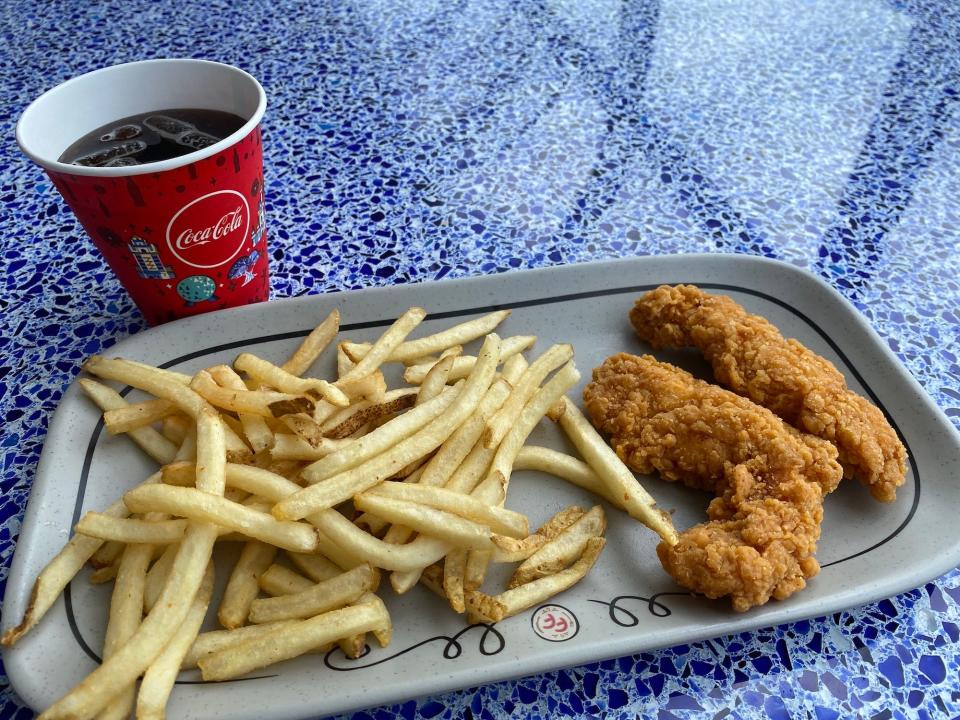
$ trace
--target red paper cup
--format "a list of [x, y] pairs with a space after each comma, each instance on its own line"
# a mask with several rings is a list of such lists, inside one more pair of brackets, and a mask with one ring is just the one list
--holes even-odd
[[[42, 95], [25, 110], [17, 125], [17, 139], [22, 151], [43, 168], [151, 325], [212, 310], [267, 300], [269, 289], [260, 122], [266, 106], [265, 92], [253, 76], [229, 65], [199, 60], [171, 59], [143, 61], [110, 67], [72, 79]], [[132, 167], [86, 167], [58, 162], [58, 158], [74, 142], [100, 126], [128, 116], [172, 108], [218, 110], [232, 113], [246, 120], [240, 129], [213, 145], [176, 158]]]

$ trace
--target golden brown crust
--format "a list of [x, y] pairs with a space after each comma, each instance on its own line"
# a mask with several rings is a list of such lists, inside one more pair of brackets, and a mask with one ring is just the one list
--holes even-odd
[[692, 285], [659, 287], [639, 298], [630, 314], [630, 320], [639, 337], [655, 347], [696, 346], [711, 364], [718, 382], [774, 412], [791, 425], [835, 444], [846, 473], [855, 477], [868, 488], [876, 499], [887, 502], [895, 499], [896, 489], [906, 481], [906, 450], [878, 408], [849, 389], [841, 373], [828, 361], [793, 339], [785, 339], [774, 326], [762, 317], [748, 313], [729, 297], [706, 293]]
[[795, 431], [769, 411], [736, 394], [697, 379], [685, 371], [652, 358], [621, 354], [610, 357], [593, 372], [593, 380], [584, 391], [585, 408], [596, 426], [610, 437], [615, 451], [632, 469], [646, 473], [656, 470], [666, 479], [713, 491], [717, 496], [708, 507], [708, 521], [682, 532], [677, 546], [658, 545], [658, 555], [663, 565], [679, 584], [713, 598], [730, 596], [736, 611], [764, 603], [771, 597], [782, 599], [799, 589], [820, 569], [813, 557], [820, 531], [823, 496], [835, 488], [843, 473], [831, 443]]

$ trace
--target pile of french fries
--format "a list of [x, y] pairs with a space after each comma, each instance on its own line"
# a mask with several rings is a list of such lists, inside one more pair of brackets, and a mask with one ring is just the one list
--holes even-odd
[[[524, 356], [537, 339], [531, 336], [500, 337], [494, 332], [510, 312], [496, 312], [415, 340], [406, 340], [427, 314], [412, 307], [373, 343], [338, 342], [336, 379], [307, 378], [306, 373], [339, 333], [339, 312], [331, 313], [280, 367], [250, 353], [241, 353], [232, 365], [212, 366], [191, 376], [122, 359], [93, 357], [83, 366], [87, 374], [142, 390], [155, 398], [130, 404], [107, 383], [81, 378], [82, 389], [102, 410], [109, 433], [126, 435], [160, 465], [158, 470], [103, 511], [84, 514], [71, 540], [38, 576], [23, 621], [3, 634], [2, 643], [10, 646], [36, 625], [73, 577], [90, 561], [92, 582], [114, 581], [101, 665], [40, 717], [52, 718], [161, 718], [179, 670], [198, 666], [205, 681], [226, 680], [306, 653], [326, 651], [337, 644], [349, 658], [365, 653], [367, 632], [383, 647], [391, 640], [391, 618], [377, 593], [383, 571], [398, 594], [421, 582], [471, 622], [495, 623], [532, 607], [583, 579], [603, 549], [606, 521], [602, 507], [566, 508], [532, 534], [527, 516], [504, 507], [513, 470], [531, 469], [549, 473], [592, 491], [674, 544], [677, 536], [670, 521], [565, 394], [579, 379], [570, 345], [554, 345], [530, 363]], [[244, 544], [215, 613], [223, 630], [200, 632], [213, 596], [213, 551], [224, 541]], [[584, 459], [524, 443], [544, 416], [559, 423]], [[505, 590], [491, 596], [481, 590], [489, 563], [519, 563]], [[406, 386], [389, 390], [381, 367], [386, 363], [403, 363]], [[483, 340], [476, 356], [463, 354], [464, 344]]]

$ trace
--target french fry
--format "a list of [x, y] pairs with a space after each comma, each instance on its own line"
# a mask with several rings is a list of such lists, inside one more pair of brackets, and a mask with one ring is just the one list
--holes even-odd
[[399, 317], [383, 335], [372, 345], [367, 353], [345, 375], [341, 376], [337, 382], [339, 388], [346, 382], [370, 374], [377, 370], [380, 366], [406, 337], [426, 316], [426, 311], [421, 308], [415, 307], [409, 309]]
[[[181, 542], [160, 596], [129, 641], [62, 698], [52, 705], [40, 716], [45, 719], [85, 717], [95, 715], [114, 697], [144, 672], [173, 637], [185, 619], [208, 566], [218, 531], [215, 526], [203, 521], [190, 524]], [[222, 495], [225, 485], [225, 467], [226, 449], [222, 425], [217, 414], [209, 406], [201, 405], [196, 408], [198, 442], [197, 447], [197, 487], [202, 492]], [[187, 396], [173, 394], [180, 400]]]
[[390, 574], [390, 586], [397, 595], [402, 595], [407, 592], [420, 580], [420, 576], [423, 572], [423, 568], [415, 568], [412, 570], [402, 571], [396, 570]]
[[595, 563], [605, 544], [605, 539], [598, 537], [592, 537], [587, 542], [583, 554], [575, 563], [565, 570], [506, 591], [492, 598], [477, 592], [471, 593], [470, 597], [480, 606], [484, 615], [497, 622], [517, 614], [546, 600], [562, 592], [581, 580]]
[[273, 460], [267, 465], [266, 469], [275, 474], [279, 475], [296, 482], [300, 472], [304, 466], [301, 461], [289, 460]]
[[195, 461], [197, 448], [197, 436], [196, 427], [190, 429], [171, 461], [176, 462], [191, 460]]
[[590, 466], [577, 458], [549, 448], [539, 446], [525, 445], [519, 452], [514, 462], [514, 471], [532, 470], [551, 474], [599, 496], [620, 510], [624, 509], [622, 500], [615, 496]]
[[417, 397], [416, 404], [422, 404], [437, 396], [443, 391], [456, 356], [449, 355], [440, 359], [430, 370], [421, 385]]
[[171, 370], [158, 367], [138, 361], [130, 360], [123, 360], [126, 365], [138, 367], [149, 374], [161, 376], [166, 380], [172, 382], [176, 382], [183, 385], [189, 385], [191, 379], [190, 375]]
[[312, 416], [305, 413], [283, 415], [282, 420], [287, 427], [297, 436], [309, 445], [314, 448], [324, 444], [325, 438], [320, 425], [314, 420]]
[[[26, 610], [19, 624], [7, 630], [0, 641], [5, 646], [12, 646], [42, 618], [66, 586], [90, 558], [103, 544], [102, 540], [81, 535], [74, 535], [66, 545], [43, 569], [34, 583]], [[130, 512], [122, 500], [118, 500], [103, 511], [104, 514], [120, 518], [128, 517]], [[141, 484], [145, 486], [159, 482], [161, 473], [156, 472]]]
[[371, 602], [334, 610], [288, 626], [281, 627], [264, 636], [208, 655], [197, 662], [205, 681], [220, 681], [238, 677], [254, 670], [301, 655], [317, 647], [341, 638], [379, 629], [390, 624], [389, 616], [384, 605]]
[[189, 608], [189, 602], [196, 593], [209, 560], [216, 536], [216, 530], [212, 525], [199, 523], [190, 527], [184, 537], [160, 597], [129, 641], [62, 698], [48, 708], [40, 717], [44, 719], [86, 717], [95, 715], [119, 692], [135, 680], [150, 664], [163, 649], [183, 622]]
[[489, 564], [492, 560], [494, 552], [490, 550], [470, 550], [467, 556], [467, 560], [464, 572], [464, 587], [465, 591], [469, 592], [480, 588], [483, 584]]
[[507, 433], [498, 447], [491, 466], [490, 474], [499, 474], [508, 484], [511, 475], [513, 462], [520, 449], [532, 430], [550, 407], [571, 387], [579, 380], [580, 375], [572, 361], [568, 361], [547, 383], [542, 386], [524, 406], [522, 411]]
[[443, 540], [457, 547], [481, 549], [491, 549], [490, 531], [488, 527], [445, 511], [419, 504], [366, 493], [359, 493], [354, 498], [354, 505], [359, 509], [369, 511], [389, 522], [398, 523], [415, 530]]
[[172, 462], [162, 467], [160, 472], [161, 482], [165, 484], [183, 487], [191, 487], [195, 486], [196, 478], [196, 466], [195, 461], [190, 460]]
[[[479, 550], [473, 549], [468, 554], [464, 577], [464, 585], [465, 591], [469, 592], [480, 588], [484, 581], [488, 567], [494, 555], [494, 550]], [[471, 496], [484, 503], [492, 505], [498, 504], [502, 506], [506, 495], [506, 482], [501, 474], [495, 473], [491, 475], [472, 491]]]
[[[134, 634], [142, 619], [144, 585], [147, 568], [151, 557], [152, 549], [146, 545], [131, 545], [124, 550], [119, 565], [110, 604], [109, 614], [103, 649], [103, 659], [109, 658]], [[115, 696], [101, 714], [100, 717], [120, 720], [128, 717], [133, 708], [136, 694], [136, 685], [131, 683]]]
[[420, 583], [429, 590], [442, 599], [447, 600], [447, 596], [443, 586], [444, 570], [442, 566], [438, 564], [432, 564], [423, 568], [419, 578]]
[[[526, 402], [517, 420], [512, 425], [497, 448], [486, 480], [473, 491], [474, 496], [483, 497], [490, 503], [495, 498], [497, 504], [502, 505], [505, 500], [514, 460], [520, 449], [534, 427], [549, 409], [562, 398], [565, 392], [576, 383], [580, 376], [571, 359]], [[488, 564], [493, 555], [492, 551], [482, 553], [474, 551], [468, 556], [464, 584], [469, 592], [482, 586]]]
[[349, 373], [356, 364], [356, 362], [350, 358], [345, 349], [342, 342], [337, 349], [337, 374], [338, 378], [343, 378]]
[[122, 542], [109, 541], [103, 543], [99, 549], [91, 556], [89, 562], [92, 568], [98, 569], [114, 564], [124, 552], [125, 546]]
[[327, 418], [321, 427], [322, 434], [328, 438], [336, 439], [348, 437], [369, 423], [374, 422], [405, 410], [413, 406], [418, 397], [417, 389], [403, 389], [387, 392], [381, 402], [367, 401], [359, 401]]
[[453, 610], [458, 613], [465, 613], [464, 592], [464, 580], [468, 551], [463, 548], [455, 548], [445, 558], [443, 569], [442, 590]]
[[[260, 453], [271, 448], [274, 442], [273, 432], [263, 416], [247, 413], [237, 413], [243, 433], [255, 453]], [[242, 379], [229, 366], [221, 365], [210, 369], [209, 372], [216, 382], [226, 388], [236, 390], [244, 390], [248, 389]]]
[[[503, 339], [499, 359], [500, 363], [515, 355], [528, 349], [536, 343], [536, 336], [511, 336]], [[448, 378], [448, 382], [453, 382], [467, 377], [473, 370], [477, 358], [472, 356], [460, 356], [455, 359]], [[404, 379], [408, 384], [418, 385], [423, 382], [434, 363], [429, 362], [407, 367], [404, 373]]]
[[88, 512], [81, 519], [75, 527], [75, 531], [91, 537], [123, 543], [166, 544], [180, 542], [186, 529], [187, 520], [169, 520], [154, 522], [136, 519], [113, 517], [104, 513]]
[[[319, 541], [319, 549], [344, 570], [365, 562], [389, 570], [409, 570], [422, 568], [444, 556], [451, 548], [450, 544], [433, 538], [422, 537], [403, 545], [391, 545], [361, 530], [335, 510], [323, 510], [307, 518], [324, 537]], [[232, 485], [277, 501], [299, 490], [299, 485], [263, 469], [233, 464], [227, 464], [227, 480]], [[351, 557], [336, 557], [330, 552], [349, 553]]]
[[[177, 412], [176, 414], [170, 414], [163, 418], [161, 425], [161, 434], [170, 441], [179, 446], [183, 442], [193, 426], [192, 421], [181, 413]], [[168, 401], [159, 401], [162, 402], [170, 402]]]
[[169, 416], [177, 411], [176, 406], [168, 400], [153, 399], [135, 403], [130, 403], [125, 406], [104, 411], [104, 423], [108, 431], [112, 435], [124, 433], [150, 425]]
[[[322, 555], [287, 552], [287, 555], [296, 567], [303, 572], [314, 583], [318, 583], [333, 579], [343, 573], [344, 569]], [[365, 650], [365, 634], [341, 639], [338, 643], [345, 656], [352, 658], [360, 657]], [[384, 635], [382, 629], [378, 635], [378, 641], [383, 646], [389, 642], [389, 634]], [[363, 593], [357, 602], [369, 601], [368, 593]], [[298, 592], [309, 588], [313, 586], [308, 582], [305, 587], [300, 588]], [[361, 564], [347, 563], [354, 567], [360, 567]]]
[[546, 412], [546, 416], [553, 422], [559, 422], [562, 416], [566, 406], [563, 398], [557, 402]]
[[532, 363], [523, 374], [511, 393], [501, 407], [490, 419], [484, 432], [484, 446], [490, 448], [498, 446], [526, 404], [535, 394], [547, 375], [569, 361], [573, 356], [573, 347], [567, 344], [552, 346]]
[[500, 378], [493, 383], [473, 414], [444, 442], [427, 464], [419, 482], [424, 485], [435, 486], [443, 486], [454, 472], [462, 463], [481, 436], [486, 426], [487, 421], [510, 393], [510, 383]]
[[496, 453], [496, 449], [484, 448], [482, 441], [478, 441], [446, 482], [445, 487], [456, 492], [471, 493], [485, 477]]
[[239, 414], [244, 436], [256, 455], [259, 454], [267, 453], [273, 448], [275, 441], [273, 432], [263, 417], [244, 413]]
[[207, 371], [201, 371], [196, 374], [191, 382], [190, 388], [212, 405], [227, 410], [269, 417], [281, 414], [270, 406], [284, 403], [288, 403], [304, 410], [295, 410], [312, 412], [315, 403], [304, 396], [268, 390], [234, 390], [222, 387], [216, 383], [212, 376]]
[[[390, 476], [398, 468], [433, 451], [472, 413], [489, 386], [495, 372], [500, 344], [499, 338], [492, 334], [487, 336], [476, 365], [457, 397], [458, 402], [421, 429], [378, 456], [315, 485], [305, 488], [280, 502], [273, 509], [274, 516], [298, 520], [316, 510], [331, 507], [376, 484]], [[447, 392], [432, 401], [409, 411], [398, 420], [443, 399]], [[307, 476], [309, 468], [302, 473]]]
[[145, 391], [161, 399], [169, 400], [194, 419], [198, 418], [202, 410], [211, 406], [199, 395], [184, 384], [184, 377], [189, 384], [190, 377], [123, 359], [111, 359], [93, 355], [83, 366], [84, 371], [102, 378], [122, 382]]
[[583, 516], [585, 512], [581, 507], [571, 506], [560, 511], [553, 516], [533, 534], [523, 539], [519, 540], [498, 535], [493, 535], [492, 540], [497, 547], [492, 558], [493, 562], [519, 562], [528, 558], [550, 540], [557, 536], [561, 531]]
[[[310, 521], [341, 548], [347, 548], [356, 556], [382, 569], [402, 572], [417, 571], [443, 557], [452, 548], [452, 544], [443, 540], [427, 536], [421, 536], [408, 543], [396, 545], [384, 541], [358, 528], [345, 518], [335, 511], [323, 511], [310, 516]], [[324, 554], [329, 549], [324, 547]]]
[[291, 620], [257, 625], [248, 625], [229, 630], [214, 630], [198, 634], [182, 661], [180, 670], [185, 670], [195, 668], [199, 659], [214, 652], [227, 649], [252, 639], [261, 637], [279, 628], [291, 625], [296, 622]]
[[[211, 406], [203, 407], [197, 418], [197, 453], [195, 473], [196, 477], [195, 483], [198, 491], [220, 498], [223, 496], [226, 486], [225, 472], [227, 459], [227, 429], [221, 421], [220, 416]], [[163, 488], [163, 485], [157, 484], [152, 487]]]
[[424, 505], [455, 514], [461, 517], [487, 526], [494, 532], [511, 537], [520, 538], [526, 537], [529, 532], [528, 520], [525, 515], [503, 508], [489, 505], [473, 497], [444, 488], [426, 486], [419, 484], [387, 481], [368, 490], [364, 495], [375, 495]]
[[422, 471], [422, 469], [432, 456], [432, 452], [414, 460], [394, 474], [390, 476], [390, 480], [403, 481], [410, 484], [410, 478], [415, 475], [419, 475]]
[[309, 618], [331, 610], [343, 607], [357, 600], [365, 593], [375, 590], [379, 582], [379, 572], [365, 564], [330, 579], [322, 581], [303, 591], [288, 595], [272, 598], [254, 600], [250, 609], [249, 618], [252, 623], [269, 622], [280, 620]]
[[[363, 564], [367, 561], [355, 552], [353, 548], [337, 542], [322, 530], [321, 528], [314, 525], [315, 531], [318, 537], [318, 547], [325, 556], [331, 560], [343, 570], [348, 570]], [[350, 524], [341, 514], [335, 511], [331, 511]]]
[[387, 390], [386, 381], [382, 373], [378, 370], [365, 375], [337, 380], [336, 387], [348, 398], [349, 402], [366, 399], [375, 402], [381, 402]]
[[139, 720], [162, 720], [166, 716], [165, 707], [184, 658], [197, 637], [210, 602], [213, 589], [214, 576], [213, 563], [210, 562], [182, 624], [177, 629], [170, 641], [159, 655], [148, 667], [141, 683], [137, 699], [136, 715]]
[[[402, 594], [420, 579], [472, 623], [493, 623], [570, 586], [588, 570], [602, 547], [602, 510], [567, 509], [531, 535], [527, 517], [503, 507], [512, 469], [550, 470], [615, 500], [599, 469], [557, 452], [521, 447], [543, 415], [562, 423], [569, 414], [563, 393], [579, 379], [569, 346], [553, 346], [530, 366], [521, 353], [537, 340], [532, 336], [499, 337], [491, 332], [510, 312], [495, 312], [417, 340], [406, 339], [426, 315], [421, 308], [410, 308], [373, 343], [340, 343], [336, 382], [304, 375], [339, 329], [339, 312], [330, 313], [281, 367], [248, 352], [239, 354], [232, 367], [217, 365], [190, 376], [132, 361], [94, 357], [85, 366], [91, 373], [141, 389], [157, 398], [130, 405], [108, 386], [83, 380], [104, 410], [111, 431], [143, 436], [162, 468], [147, 485], [134, 488], [106, 512], [84, 514], [71, 545], [38, 578], [35, 596], [20, 626], [5, 633], [11, 643], [37, 621], [87, 558], [107, 563], [89, 576], [99, 582], [118, 576], [118, 593], [129, 583], [121, 558], [140, 556], [139, 589], [128, 600], [138, 624], [97, 669], [47, 710], [41, 718], [120, 717], [127, 715], [138, 677], [143, 676], [137, 710], [139, 718], [160, 718], [179, 669], [198, 665], [205, 680], [229, 679], [305, 652], [327, 651], [336, 641], [347, 658], [367, 653], [366, 632], [373, 632], [382, 647], [391, 641], [392, 625], [382, 601], [374, 593], [382, 570], [390, 571], [391, 586]], [[211, 554], [216, 542], [244, 542], [217, 612], [227, 631], [199, 634], [211, 597]], [[490, 561], [522, 561], [505, 592], [495, 597], [478, 592]], [[389, 391], [381, 364], [401, 362], [413, 387]], [[487, 335], [476, 357], [462, 357], [462, 344]], [[286, 550], [299, 573], [274, 563], [278, 547]], [[150, 426], [162, 421], [165, 436]], [[260, 589], [274, 597], [257, 600]]]
[[271, 515], [196, 489], [166, 485], [153, 485], [130, 491], [124, 495], [124, 503], [134, 512], [164, 512], [189, 519], [213, 524], [286, 549], [304, 552], [314, 551], [318, 545], [316, 535], [308, 524], [276, 519]]
[[439, 355], [431, 354], [405, 361], [403, 361], [404, 366], [408, 368], [414, 366], [419, 365], [432, 366], [437, 363], [441, 359]]
[[[252, 462], [254, 458], [253, 454], [250, 448], [241, 437], [243, 430], [241, 424], [228, 416], [224, 415], [221, 418], [221, 424], [223, 429], [226, 448], [226, 458], [232, 462]], [[236, 424], [236, 429], [228, 422], [228, 418]]]
[[322, 379], [304, 378], [294, 375], [271, 363], [250, 353], [241, 353], [235, 360], [233, 364], [235, 370], [245, 372], [259, 384], [271, 387], [281, 392], [296, 395], [316, 394], [335, 406], [344, 407], [349, 405], [349, 400], [342, 390]]
[[[510, 309], [494, 312], [476, 319], [453, 326], [441, 332], [411, 341], [406, 341], [397, 346], [388, 356], [387, 361], [404, 362], [446, 350], [452, 346], [461, 345], [482, 337], [495, 330], [498, 325], [510, 315]], [[345, 346], [350, 355], [357, 360], [362, 359], [369, 352], [371, 345], [364, 343], [348, 343]]]
[[[477, 625], [477, 624], [491, 626], [496, 623], [482, 613], [476, 599], [475, 591], [472, 591], [465, 596], [465, 603], [467, 610], [466, 615], [466, 619], [470, 624]], [[493, 601], [495, 605], [497, 601]]]
[[276, 460], [293, 460], [316, 461], [345, 448], [354, 442], [350, 439], [339, 439], [323, 438], [316, 447], [311, 445], [298, 436], [278, 433], [274, 435], [274, 445], [270, 452], [271, 457]]
[[281, 367], [286, 372], [299, 376], [305, 373], [334, 338], [339, 330], [340, 318], [339, 310], [334, 308], [326, 318], [307, 335], [292, 355]]
[[163, 590], [171, 568], [179, 550], [178, 545], [169, 545], [149, 570], [146, 577], [143, 597], [144, 601], [144, 613], [148, 612], [152, 609]]
[[317, 405], [322, 404], [328, 407], [330, 404], [323, 400], [314, 400], [305, 396], [299, 396], [292, 399], [278, 401], [269, 403], [268, 408], [274, 418], [281, 418], [285, 415], [289, 414], [304, 413], [316, 413]]
[[309, 579], [282, 565], [272, 564], [258, 577], [259, 588], [271, 596], [279, 596], [293, 594], [309, 589], [314, 584]]
[[590, 538], [601, 536], [606, 529], [606, 520], [600, 505], [594, 507], [565, 529], [547, 542], [518, 567], [506, 586], [511, 589], [543, 577], [554, 574], [565, 568], [581, 556]]
[[113, 562], [113, 564], [99, 568], [90, 573], [88, 580], [91, 585], [105, 584], [114, 580], [118, 573], [119, 561]]
[[514, 354], [507, 358], [503, 363], [503, 367], [501, 373], [501, 377], [513, 386], [517, 383], [522, 375], [529, 366], [527, 361], [522, 354]]
[[357, 466], [381, 454], [416, 433], [451, 407], [462, 394], [462, 389], [453, 388], [430, 401], [412, 409], [380, 426], [375, 430], [351, 443], [339, 450], [313, 463], [302, 472], [302, 476], [310, 483], [320, 482]]
[[317, 583], [328, 580], [342, 573], [342, 569], [333, 562], [322, 555], [318, 554], [312, 554], [287, 552], [287, 555], [293, 564], [310, 579], [315, 583]]
[[669, 545], [675, 545], [679, 539], [669, 515], [655, 506], [655, 501], [640, 484], [632, 473], [597, 432], [574, 403], [565, 398], [565, 409], [560, 421], [560, 425], [580, 453], [605, 484], [612, 495], [621, 499], [622, 505], [628, 514], [655, 532]]
[[[161, 464], [169, 462], [177, 452], [176, 446], [151, 427], [142, 427], [130, 431], [126, 434], [149, 456]], [[107, 411], [125, 408], [128, 404], [121, 395], [108, 386], [82, 377], [78, 382], [83, 390], [101, 410]]]
[[245, 625], [252, 604], [257, 596], [259, 588], [259, 577], [272, 563], [277, 551], [277, 547], [256, 541], [246, 543], [232, 571], [218, 609], [218, 618], [223, 628], [232, 629]]

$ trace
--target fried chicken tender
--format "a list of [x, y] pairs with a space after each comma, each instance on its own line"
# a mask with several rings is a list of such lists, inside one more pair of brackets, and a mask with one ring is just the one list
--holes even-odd
[[773, 411], [791, 425], [836, 444], [846, 477], [855, 477], [868, 488], [874, 498], [884, 503], [894, 501], [897, 488], [905, 483], [907, 453], [896, 433], [876, 406], [849, 389], [841, 373], [827, 360], [793, 339], [785, 339], [774, 326], [762, 317], [748, 313], [728, 296], [708, 294], [691, 285], [662, 286], [642, 296], [630, 313], [630, 320], [639, 337], [656, 348], [694, 346], [711, 362], [717, 382]]
[[585, 409], [599, 430], [610, 436], [613, 448], [629, 467], [641, 473], [659, 472], [663, 478], [716, 493], [707, 510], [709, 520], [681, 533], [677, 545], [662, 543], [656, 548], [663, 567], [679, 584], [713, 599], [730, 595], [735, 610], [743, 611], [773, 598], [784, 599], [805, 586], [807, 580], [820, 570], [814, 555], [820, 532], [823, 496], [835, 488], [843, 475], [833, 444], [798, 432], [767, 410], [738, 395], [698, 379], [680, 369], [647, 356], [617, 354], [593, 371], [593, 380], [584, 390]]

